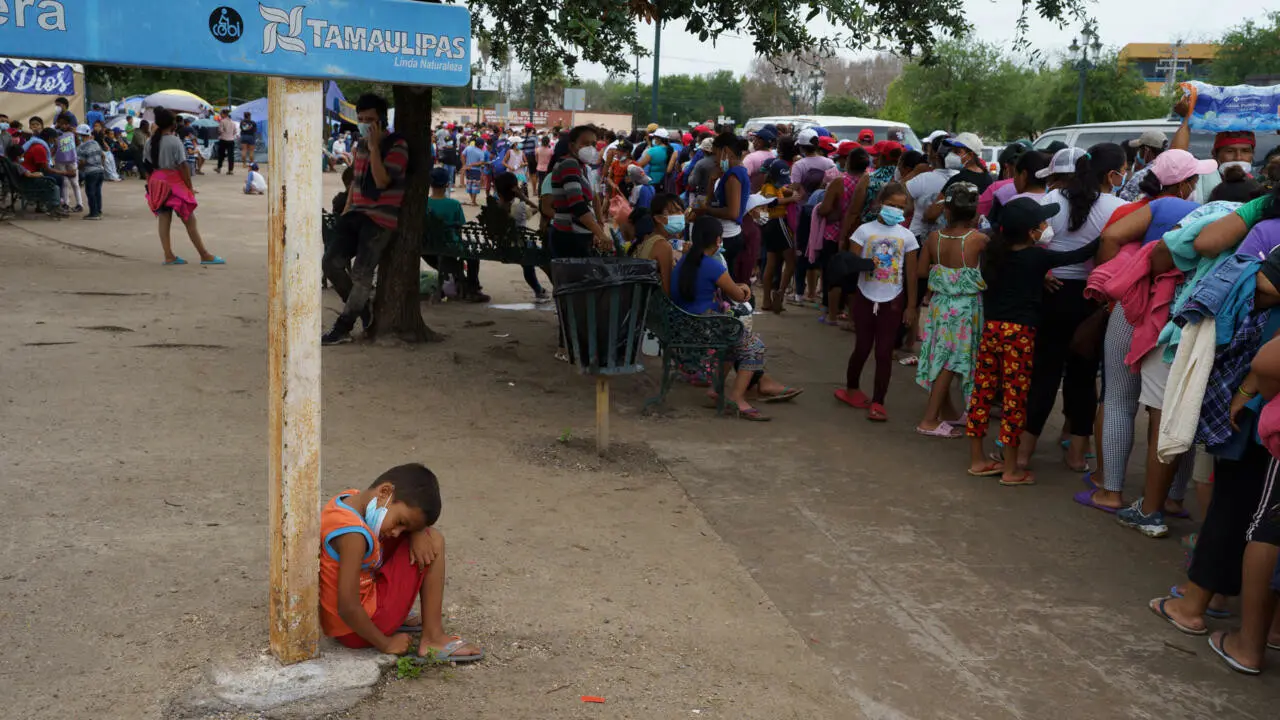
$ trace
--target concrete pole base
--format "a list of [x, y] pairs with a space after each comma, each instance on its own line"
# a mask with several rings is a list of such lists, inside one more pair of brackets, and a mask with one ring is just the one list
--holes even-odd
[[213, 663], [207, 670], [205, 680], [186, 695], [173, 701], [166, 716], [185, 718], [225, 717], [230, 713], [251, 713], [260, 717], [284, 720], [311, 718], [348, 710], [370, 694], [386, 669], [395, 665], [397, 658], [370, 650], [350, 650], [326, 639], [321, 641], [321, 655], [315, 659], [285, 666], [265, 651], [256, 657], [231, 659]]

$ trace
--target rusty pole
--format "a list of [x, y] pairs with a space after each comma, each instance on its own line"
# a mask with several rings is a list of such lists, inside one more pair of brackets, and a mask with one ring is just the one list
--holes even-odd
[[321, 298], [321, 173], [323, 94], [321, 81], [271, 78], [268, 83], [269, 112], [268, 219], [269, 374], [270, 648], [278, 660], [287, 665], [318, 656], [318, 553], [320, 544]]

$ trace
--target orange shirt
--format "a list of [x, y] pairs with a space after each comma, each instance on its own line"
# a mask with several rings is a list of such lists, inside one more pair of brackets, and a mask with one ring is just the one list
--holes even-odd
[[371, 618], [377, 607], [377, 598], [374, 571], [382, 565], [381, 544], [364, 521], [363, 509], [358, 510], [347, 504], [346, 500], [359, 494], [360, 490], [350, 489], [339, 494], [324, 506], [321, 513], [321, 536], [319, 585], [320, 617], [321, 627], [326, 636], [334, 637], [349, 634], [353, 632], [341, 619], [337, 611], [339, 559], [338, 551], [330, 542], [345, 533], [359, 533], [363, 535], [368, 549], [364, 557], [360, 577], [360, 603]]

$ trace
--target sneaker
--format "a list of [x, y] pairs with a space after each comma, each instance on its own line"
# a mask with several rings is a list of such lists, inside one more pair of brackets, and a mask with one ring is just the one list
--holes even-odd
[[74, 207], [73, 212], [76, 213], [80, 213], [84, 211], [84, 209], [82, 205], [78, 205]]
[[322, 335], [321, 342], [322, 346], [330, 346], [344, 344], [354, 342], [349, 331], [335, 325], [333, 329]]
[[90, 214], [85, 217], [86, 220], [102, 220], [103, 217], [102, 214]]
[[1116, 513], [1117, 521], [1121, 524], [1134, 529], [1149, 537], [1156, 538], [1161, 538], [1168, 535], [1169, 530], [1164, 521], [1163, 513], [1158, 510], [1146, 516], [1141, 510], [1142, 499], [1140, 498], [1130, 506], [1121, 510]]
[[535, 295], [535, 303], [543, 303], [550, 302], [552, 299], [551, 295], [544, 289], [536, 292]]

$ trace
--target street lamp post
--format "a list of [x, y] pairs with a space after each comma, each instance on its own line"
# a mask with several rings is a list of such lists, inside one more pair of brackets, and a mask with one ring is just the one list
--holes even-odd
[[[1079, 74], [1076, 120], [1076, 124], [1082, 124], [1084, 120], [1084, 100], [1087, 71], [1097, 66], [1097, 62], [1101, 57], [1102, 45], [1096, 32], [1091, 25], [1086, 25], [1081, 34], [1082, 44], [1074, 37], [1069, 49], [1072, 57], [1076, 58], [1075, 65]], [[1092, 60], [1090, 56], [1090, 50], [1092, 50]]]
[[815, 114], [818, 108], [818, 103], [819, 97], [825, 77], [825, 72], [818, 68], [812, 68], [808, 74], [809, 87], [812, 98], [812, 109]]

